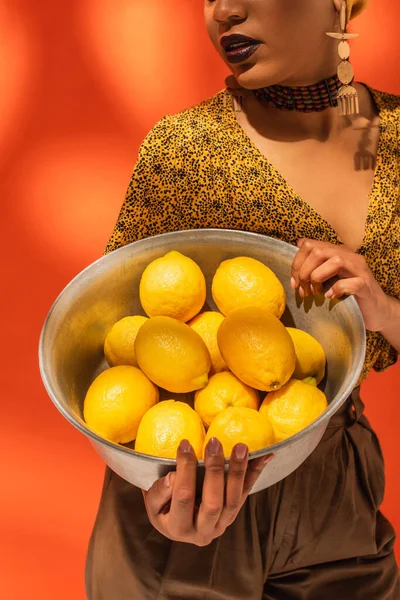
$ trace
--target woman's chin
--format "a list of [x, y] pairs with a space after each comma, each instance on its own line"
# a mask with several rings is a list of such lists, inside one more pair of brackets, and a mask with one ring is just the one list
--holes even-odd
[[277, 77], [274, 78], [271, 74], [267, 72], [263, 69], [257, 68], [257, 64], [245, 70], [243, 68], [235, 70], [234, 74], [237, 81], [241, 87], [246, 89], [253, 90], [273, 85], [277, 82]]

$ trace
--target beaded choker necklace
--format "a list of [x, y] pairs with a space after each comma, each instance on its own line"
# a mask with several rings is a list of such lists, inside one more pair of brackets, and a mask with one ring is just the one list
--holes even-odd
[[295, 110], [301, 112], [319, 112], [331, 107], [337, 107], [338, 103], [337, 99], [338, 95], [338, 91], [342, 84], [336, 75], [328, 79], [323, 80], [315, 84], [308, 86], [292, 87], [276, 85], [259, 89], [253, 91], [254, 96], [263, 104], [271, 104], [278, 109], [291, 111]]

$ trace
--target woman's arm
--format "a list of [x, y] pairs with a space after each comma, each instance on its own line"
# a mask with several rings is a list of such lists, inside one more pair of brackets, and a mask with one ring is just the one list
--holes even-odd
[[175, 130], [171, 118], [167, 116], [160, 120], [146, 137], [139, 149], [138, 157], [118, 219], [104, 253], [107, 254], [125, 245], [140, 239], [174, 230], [179, 228], [179, 197], [178, 186], [180, 182], [177, 177], [178, 169], [184, 158], [184, 151], [177, 147]]
[[379, 330], [380, 332], [391, 345], [400, 353], [400, 301], [392, 297], [386, 296], [388, 304], [388, 315], [385, 323], [382, 329]]

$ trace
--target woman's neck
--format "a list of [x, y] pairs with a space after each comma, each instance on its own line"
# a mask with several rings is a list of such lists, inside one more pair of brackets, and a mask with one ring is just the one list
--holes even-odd
[[323, 141], [339, 133], [343, 127], [342, 118], [336, 108], [328, 108], [321, 112], [305, 113], [294, 111], [288, 111], [279, 109], [269, 104], [262, 104], [257, 100], [255, 96], [250, 97], [246, 97], [243, 107], [243, 115], [237, 112], [237, 118], [240, 123], [241, 118], [246, 118], [253, 127], [271, 139], [283, 141], [298, 141], [311, 138]]
[[360, 114], [356, 117], [341, 117], [337, 108], [328, 108], [320, 112], [302, 113], [304, 112], [280, 110], [269, 104], [263, 104], [252, 94], [246, 94], [243, 106], [243, 115], [237, 114], [238, 121], [245, 117], [253, 127], [271, 139], [282, 141], [300, 141], [304, 139], [314, 139], [320, 141], [324, 141], [337, 139], [342, 135], [344, 130], [356, 123], [370, 121], [377, 113], [367, 88], [360, 84], [354, 84], [359, 94], [360, 102]]

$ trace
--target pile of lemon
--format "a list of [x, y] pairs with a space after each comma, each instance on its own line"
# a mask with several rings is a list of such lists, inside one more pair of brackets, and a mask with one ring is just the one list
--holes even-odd
[[285, 309], [286, 299], [284, 288], [272, 270], [258, 260], [248, 257], [238, 257], [222, 262], [213, 277], [211, 290], [214, 301], [220, 312], [209, 311], [201, 312], [206, 300], [206, 280], [199, 266], [190, 258], [175, 250], [149, 264], [142, 275], [139, 290], [141, 304], [147, 316], [127, 316], [116, 323], [106, 337], [104, 347], [105, 356], [110, 367], [98, 376], [88, 390], [84, 404], [84, 420], [93, 431], [112, 442], [126, 444], [135, 441], [135, 450], [141, 453], [175, 459], [180, 440], [188, 438], [198, 458], [203, 457], [206, 444], [211, 437], [217, 437], [222, 444], [225, 456], [229, 457], [235, 443], [245, 443], [252, 452], [288, 438], [311, 424], [327, 407], [326, 397], [318, 387], [324, 376], [326, 360], [324, 350], [317, 340], [300, 329], [286, 328], [280, 320]]

